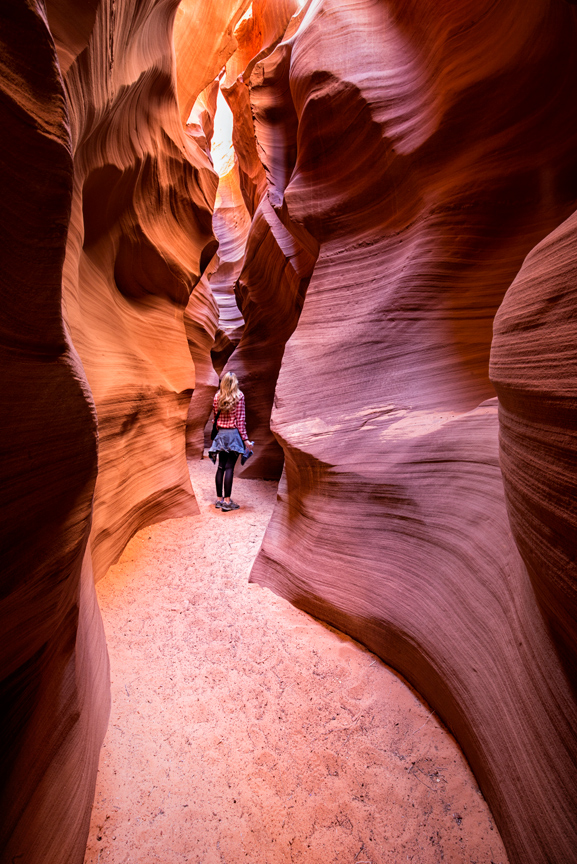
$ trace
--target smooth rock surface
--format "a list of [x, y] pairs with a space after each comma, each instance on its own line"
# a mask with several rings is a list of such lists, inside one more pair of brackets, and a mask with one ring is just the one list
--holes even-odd
[[[195, 287], [185, 311], [185, 324], [189, 347], [195, 370], [195, 387], [188, 409], [186, 429], [186, 449], [188, 458], [202, 459], [204, 444], [204, 431], [207, 417], [211, 411], [213, 398], [219, 383], [212, 361], [212, 354], [218, 329], [219, 315], [219, 308], [207, 275], [203, 274], [201, 280]], [[216, 255], [212, 263], [213, 268], [217, 266]]]
[[65, 94], [43, 3], [6, 0], [0, 12], [0, 106], [2, 182], [0, 265], [0, 371], [3, 417], [0, 426], [0, 532], [1, 536], [0, 625], [2, 644], [0, 659], [0, 860], [47, 864], [82, 860], [89, 821], [99, 752], [109, 714], [108, 662], [101, 618], [96, 601], [88, 542], [97, 465], [97, 426], [93, 399], [81, 365], [61, 316], [61, 281], [73, 187], [73, 165]]
[[[2, 634], [2, 863], [78, 864], [82, 859], [98, 753], [108, 715], [108, 661], [93, 587], [138, 528], [155, 520], [197, 513], [185, 459], [187, 412], [191, 447], [198, 453], [215, 376], [234, 344], [219, 325], [208, 279], [217, 251], [212, 222], [217, 180], [209, 155], [215, 78], [229, 61], [223, 88], [235, 116], [240, 192], [252, 220], [236, 294], [245, 321], [243, 339], [229, 361], [247, 394], [249, 431], [257, 440], [257, 453], [245, 471], [273, 477], [285, 463], [279, 499], [251, 578], [352, 635], [405, 675], [455, 733], [492, 809], [512, 863], [571, 864], [577, 859], [577, 714], [575, 698], [575, 485], [574, 212], [577, 199], [577, 9], [562, 0], [474, 4], [468, 0], [311, 0], [298, 13], [292, 0], [254, 2], [246, 0], [5, 0], [0, 13], [0, 93], [3, 181], [0, 351], [2, 355]], [[184, 129], [201, 92], [205, 99], [188, 132]]]
[[219, 306], [219, 325], [222, 331], [236, 346], [242, 333], [244, 322], [235, 294], [235, 286], [242, 269], [251, 220], [241, 192], [238, 163], [236, 161], [232, 168], [224, 175], [220, 177], [213, 220], [214, 231], [219, 241], [218, 258], [218, 266], [210, 279], [210, 287]]
[[[576, 208], [577, 113], [572, 95], [577, 87], [576, 12], [564, 3], [500, 4], [330, 2], [312, 3], [296, 35], [276, 53], [290, 52], [285, 92], [290, 92], [297, 121], [297, 152], [287, 188], [274, 184], [274, 209], [317, 239], [320, 252], [296, 329], [286, 346], [274, 399], [273, 430], [284, 450], [285, 468], [277, 506], [250, 578], [354, 636], [405, 675], [441, 715], [460, 742], [497, 820], [511, 861], [527, 864], [575, 862], [577, 845], [577, 705], [542, 611], [569, 658], [574, 629], [572, 576], [562, 569], [571, 547], [574, 444], [571, 436], [572, 352], [569, 296], [552, 318], [547, 296], [557, 297], [574, 272], [569, 233], [555, 233], [528, 260], [497, 321], [493, 376], [505, 398], [501, 411], [506, 501], [498, 449], [498, 404], [488, 375], [493, 319], [527, 252]], [[539, 326], [535, 355], [523, 329], [533, 302]], [[568, 410], [544, 419], [550, 384]], [[546, 374], [553, 345], [560, 336], [559, 368]], [[536, 488], [525, 476], [538, 468], [545, 469]], [[541, 394], [533, 393], [540, 373]], [[535, 410], [525, 429], [522, 418]]]
[[[185, 425], [195, 374], [183, 317], [190, 298], [214, 256], [217, 244], [211, 226], [217, 179], [200, 137], [185, 132], [180, 112], [217, 73], [236, 45], [226, 35], [249, 4], [232, 2], [196, 2], [195, 15], [206, 24], [200, 57], [181, 59], [182, 103], [178, 102], [173, 27], [179, 0], [76, 0], [6, 0], [0, 12], [0, 109], [2, 113], [2, 312], [1, 338], [3, 390], [2, 455], [3, 568], [1, 597], [2, 655], [1, 860], [46, 864], [74, 864], [83, 858], [99, 750], [109, 712], [108, 660], [93, 581], [103, 575], [138, 528], [157, 519], [198, 512], [185, 460]], [[209, 362], [216, 325], [214, 299], [202, 284], [188, 318], [202, 380], [215, 378]], [[224, 26], [215, 31], [205, 14], [208, 9]]]
[[[260, 62], [251, 63], [250, 93], [242, 75], [232, 87], [223, 90], [233, 109], [234, 121], [233, 137], [239, 158], [241, 185], [248, 175], [261, 177], [253, 199], [245, 193], [245, 202], [253, 218], [248, 235], [243, 265], [236, 285], [236, 298], [245, 322], [240, 341], [226, 368], [236, 372], [246, 397], [248, 434], [255, 442], [255, 456], [239, 472], [239, 476], [278, 478], [282, 472], [283, 453], [270, 429], [270, 418], [276, 382], [286, 342], [294, 331], [318, 251], [318, 244], [310, 234], [294, 224], [282, 206], [283, 194], [294, 166], [297, 150], [297, 120], [288, 84], [291, 50], [289, 43], [282, 43], [273, 53], [265, 52]], [[295, 26], [301, 16], [297, 15], [288, 24], [288, 32]], [[262, 175], [252, 167], [257, 159]]]
[[536, 596], [574, 690], [577, 694], [577, 459], [577, 316], [575, 311], [577, 295], [577, 213], [573, 215], [530, 252], [508, 291], [496, 317], [491, 355], [491, 377], [499, 395], [500, 439], [500, 462], [504, 478], [509, 518], [516, 541], [528, 569]]
[[184, 311], [192, 291], [217, 249], [210, 221], [217, 181], [208, 156], [195, 139], [183, 131], [176, 92], [172, 30], [177, 3], [147, 2], [134, 9], [106, 2], [99, 5], [90, 44], [67, 72], [65, 79], [71, 117], [75, 167], [75, 190], [64, 275], [64, 311], [74, 344], [80, 356], [95, 399], [99, 428], [99, 468], [93, 511], [92, 550], [96, 579], [101, 578], [136, 529], [155, 520], [194, 511], [196, 507], [187, 474], [183, 433], [195, 375], [185, 332]]

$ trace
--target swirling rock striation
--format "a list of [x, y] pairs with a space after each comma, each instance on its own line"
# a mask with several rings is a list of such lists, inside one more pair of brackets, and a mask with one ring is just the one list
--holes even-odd
[[[100, 746], [107, 721], [109, 694], [106, 648], [93, 586], [138, 527], [157, 519], [197, 512], [185, 460], [185, 423], [195, 376], [184, 320], [200, 361], [211, 356], [202, 339], [214, 340], [215, 306], [202, 279], [217, 249], [211, 221], [217, 179], [200, 137], [185, 132], [180, 113], [213, 78], [236, 46], [228, 36], [249, 3], [201, 0], [186, 3], [175, 41], [185, 45], [193, 25], [198, 39], [196, 58], [180, 56], [182, 103], [177, 98], [173, 28], [179, 0], [47, 0], [6, 0], [0, 13], [0, 92], [4, 205], [1, 217], [8, 242], [2, 243], [2, 336], [4, 412], [2, 430], [3, 573], [0, 611], [4, 638], [2, 652], [2, 860], [49, 864], [82, 862]], [[189, 296], [200, 285], [194, 304]], [[210, 30], [217, 18], [223, 28]]]
[[575, 253], [577, 237], [577, 213], [573, 215], [543, 240], [527, 257], [518, 275], [509, 289], [496, 317], [491, 356], [491, 377], [499, 396], [500, 454], [510, 521], [515, 538], [529, 572], [535, 593], [575, 693], [577, 689], [577, 465], [577, 339], [576, 292], [577, 258]]
[[[239, 155], [241, 178], [259, 175], [252, 167], [258, 157], [263, 161], [260, 170], [264, 175], [255, 197], [244, 196], [249, 211], [254, 214], [247, 240], [243, 266], [237, 282], [236, 295], [245, 323], [240, 342], [227, 367], [238, 375], [247, 400], [247, 427], [249, 434], [255, 441], [255, 457], [239, 472], [245, 477], [279, 478], [283, 464], [283, 452], [270, 430], [270, 418], [276, 382], [286, 342], [294, 331], [318, 251], [318, 242], [301, 226], [295, 225], [283, 205], [283, 194], [296, 162], [298, 122], [288, 82], [288, 72], [291, 60], [291, 43], [283, 42], [274, 52], [263, 50], [247, 68], [253, 71], [250, 78], [250, 114], [248, 110], [249, 89], [244, 82], [248, 71], [224, 92], [232, 107], [235, 120], [233, 136]], [[296, 20], [283, 18], [283, 23], [291, 33]]]
[[220, 178], [213, 220], [214, 231], [219, 240], [218, 265], [210, 280], [211, 289], [219, 306], [219, 324], [223, 332], [237, 344], [242, 334], [244, 321], [235, 297], [235, 286], [242, 268], [251, 221], [241, 193], [238, 162]]
[[216, 243], [211, 226], [211, 211], [217, 182], [208, 156], [196, 140], [183, 132], [173, 77], [172, 29], [177, 3], [158, 3], [151, 0], [125, 12], [116, 4], [100, 3], [90, 43], [66, 73], [65, 80], [71, 114], [75, 167], [75, 190], [64, 275], [64, 305], [67, 322], [95, 398], [99, 428], [99, 467], [93, 512], [92, 551], [96, 578], [101, 578], [137, 528], [157, 519], [197, 512], [185, 462], [184, 428], [195, 377], [185, 331], [184, 311], [191, 293], [214, 254]]
[[286, 343], [296, 326], [315, 258], [304, 249], [280, 220], [265, 195], [258, 208], [250, 229], [243, 268], [237, 284], [237, 297], [245, 322], [241, 339], [227, 367], [237, 374], [247, 401], [247, 431], [255, 443], [255, 455], [240, 473], [245, 477], [279, 478], [283, 464], [283, 452], [270, 430], [270, 420], [277, 379]]
[[88, 544], [97, 462], [97, 430], [94, 403], [81, 365], [61, 316], [61, 282], [73, 188], [73, 165], [66, 99], [43, 3], [7, 0], [0, 13], [0, 109], [2, 129], [2, 208], [0, 214], [3, 241], [0, 248], [2, 422], [0, 429], [2, 569], [0, 595], [0, 630], [2, 634], [0, 701], [2, 737], [0, 761], [0, 861], [26, 860], [32, 864], [83, 860], [100, 746], [106, 728], [109, 708], [108, 664], [102, 624], [96, 602]]
[[235, 33], [237, 44], [236, 50], [226, 65], [226, 75], [220, 86], [234, 117], [233, 134], [232, 138], [239, 165], [240, 185], [247, 209], [252, 217], [267, 188], [266, 172], [261, 159], [253, 121], [249, 83], [254, 66], [269, 55], [285, 34], [295, 16], [298, 4], [293, 0], [256, 0], [251, 5], [250, 14], [239, 25]]
[[[213, 397], [218, 387], [218, 379], [212, 360], [212, 353], [218, 328], [219, 308], [209, 282], [210, 266], [193, 291], [185, 311], [185, 325], [189, 348], [195, 369], [196, 386], [189, 405], [186, 429], [186, 450], [188, 458], [202, 458], [205, 442], [206, 417], [211, 413]], [[217, 267], [216, 257], [211, 266]]]
[[[311, 4], [296, 35], [277, 49], [278, 69], [290, 49], [283, 73], [296, 118], [294, 163], [285, 189], [282, 179], [268, 198], [295, 235], [312, 236], [321, 247], [298, 323], [284, 351], [271, 420], [286, 459], [278, 503], [251, 577], [359, 639], [407, 677], [454, 730], [491, 806], [512, 862], [562, 864], [576, 860], [577, 710], [550, 628], [569, 657], [574, 629], [572, 576], [561, 575], [571, 553], [573, 478], [574, 441], [571, 436], [571, 298], [560, 290], [574, 271], [568, 225], [555, 231], [527, 260], [497, 319], [492, 371], [503, 403], [499, 409], [488, 374], [493, 320], [528, 251], [576, 208], [577, 112], [572, 94], [577, 84], [576, 12], [564, 3], [471, 4], [422, 0], [384, 4], [320, 0]], [[269, 160], [270, 174], [286, 175], [286, 160]], [[502, 424], [503, 475], [498, 450], [499, 410]], [[536, 332], [536, 353], [526, 344], [530, 326]], [[553, 345], [559, 337], [561, 350], [553, 365]]]

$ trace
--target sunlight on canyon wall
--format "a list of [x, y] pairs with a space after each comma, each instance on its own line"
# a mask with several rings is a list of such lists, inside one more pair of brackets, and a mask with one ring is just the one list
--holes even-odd
[[[98, 757], [110, 707], [106, 647], [93, 587], [137, 529], [155, 520], [196, 513], [185, 457], [200, 457], [213, 393], [223, 369], [237, 372], [247, 399], [248, 430], [257, 448], [243, 476], [281, 477], [278, 502], [251, 577], [362, 642], [405, 676], [447, 723], [463, 748], [498, 823], [511, 863], [566, 864], [575, 860], [577, 799], [575, 423], [576, 409], [574, 300], [577, 187], [577, 10], [564, 0], [500, 3], [459, 0], [140, 0], [4, 0], [1, 17], [0, 88], [5, 169], [2, 262], [3, 451], [2, 702], [3, 707], [1, 860], [48, 864], [82, 861]], [[232, 112], [232, 131], [218, 166], [223, 97]]]
[[[185, 459], [185, 422], [195, 378], [193, 354], [210, 356], [218, 314], [204, 276], [217, 248], [211, 220], [217, 181], [209, 156], [183, 123], [199, 94], [215, 77], [236, 45], [231, 35], [249, 2], [183, 2], [176, 0], [47, 0], [7, 0], [1, 9], [3, 158], [7, 168], [2, 224], [11, 240], [2, 247], [4, 393], [7, 419], [2, 426], [4, 545], [1, 612], [4, 632], [1, 861], [21, 859], [36, 864], [82, 861], [98, 760], [110, 706], [106, 646], [92, 580], [103, 575], [135, 531], [150, 521], [197, 512]], [[178, 16], [175, 43], [188, 49], [179, 58], [178, 97], [173, 40], [174, 16]]]

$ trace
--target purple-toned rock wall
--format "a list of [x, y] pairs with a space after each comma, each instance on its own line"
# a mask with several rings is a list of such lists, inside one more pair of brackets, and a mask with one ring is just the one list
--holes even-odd
[[[267, 152], [269, 202], [295, 235], [317, 241], [319, 253], [296, 328], [283, 349], [271, 426], [285, 457], [278, 502], [251, 578], [364, 642], [410, 681], [455, 732], [495, 816], [512, 862], [574, 862], [577, 848], [577, 710], [566, 670], [575, 667], [575, 454], [574, 249], [571, 219], [557, 230], [577, 204], [577, 51], [577, 12], [565, 3], [473, 4], [452, 2], [354, 3], [325, 1], [312, 3], [297, 33], [253, 71], [254, 113], [258, 118], [260, 85], [276, 62], [277, 105], [291, 101], [293, 129], [292, 167], [286, 172], [286, 134], [263, 135], [263, 148], [276, 146], [277, 160]], [[488, 375], [491, 351], [499, 402]]]

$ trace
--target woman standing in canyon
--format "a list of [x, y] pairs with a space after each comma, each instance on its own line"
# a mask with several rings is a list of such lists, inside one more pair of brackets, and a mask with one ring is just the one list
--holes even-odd
[[216, 463], [218, 455], [218, 466], [215, 477], [217, 498], [215, 506], [225, 512], [238, 509], [239, 505], [231, 499], [231, 495], [235, 464], [239, 456], [248, 452], [249, 443], [246, 428], [246, 415], [244, 394], [239, 390], [238, 379], [234, 373], [228, 372], [222, 378], [219, 389], [215, 395], [213, 402], [214, 425], [216, 433], [209, 451], [209, 457]]

